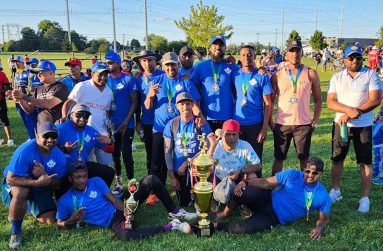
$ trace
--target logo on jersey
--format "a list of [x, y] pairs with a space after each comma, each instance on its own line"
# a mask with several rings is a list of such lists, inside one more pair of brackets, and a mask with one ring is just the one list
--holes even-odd
[[254, 78], [250, 80], [250, 84], [253, 86], [257, 84], [256, 78], [255, 80]]
[[179, 83], [178, 86], [177, 84], [175, 88], [176, 90], [177, 91], [181, 91], [182, 89], [182, 87]]
[[124, 88], [124, 85], [122, 83], [118, 83], [116, 87], [116, 89], [120, 90]]
[[47, 162], [47, 166], [50, 168], [53, 168], [56, 164], [56, 162], [55, 162], [51, 159]]
[[89, 143], [91, 141], [91, 137], [87, 134], [85, 138], [84, 138], [87, 143]]
[[230, 68], [228, 67], [226, 67], [224, 71], [229, 75], [231, 72]]
[[90, 198], [95, 199], [96, 199], [98, 195], [97, 191], [91, 191], [89, 195]]

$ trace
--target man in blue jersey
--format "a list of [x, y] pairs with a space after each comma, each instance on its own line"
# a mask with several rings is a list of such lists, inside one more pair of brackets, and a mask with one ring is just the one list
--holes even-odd
[[283, 61], [283, 57], [280, 53], [280, 52], [279, 48], [275, 47], [271, 47], [273, 48], [271, 49], [273, 54], [275, 58], [275, 63], [278, 64], [282, 62]]
[[179, 59], [181, 67], [179, 69], [179, 74], [185, 79], [191, 79], [191, 77], [194, 71], [194, 65], [193, 67], [194, 61], [194, 53], [193, 49], [186, 46], [185, 46], [181, 48], [179, 54]]
[[[243, 68], [233, 74], [233, 81], [235, 86], [236, 92], [235, 106], [233, 114], [233, 118], [240, 123], [241, 128], [240, 139], [244, 140], [250, 143], [260, 160], [262, 160], [263, 143], [266, 138], [266, 133], [270, 119], [272, 115], [272, 104], [271, 95], [273, 91], [270, 79], [267, 75], [261, 75], [256, 68], [255, 63], [255, 47], [248, 45], [244, 45], [240, 51], [240, 58]], [[260, 177], [261, 171], [256, 174]]]
[[82, 61], [76, 58], [70, 58], [65, 64], [69, 69], [69, 75], [68, 75], [60, 80], [67, 88], [69, 92], [70, 93], [75, 85], [78, 83], [89, 79], [82, 71], [81, 73], [82, 67]]
[[[43, 85], [38, 77], [38, 74], [36, 73], [32, 73], [32, 71], [29, 75], [29, 83], [28, 90], [30, 93], [34, 93], [37, 87], [39, 87]], [[32, 70], [38, 67], [39, 61], [37, 58], [32, 58], [25, 64], [29, 66], [29, 70]]]
[[64, 154], [56, 147], [57, 143], [58, 131], [55, 125], [49, 122], [44, 122], [38, 125], [36, 139], [23, 143], [14, 153], [10, 162], [4, 171], [4, 178], [2, 182], [2, 200], [9, 208], [9, 216], [12, 228], [12, 233], [9, 245], [10, 248], [19, 248], [21, 245], [21, 231], [23, 219], [27, 209], [27, 205], [34, 217], [41, 223], [50, 224], [55, 222], [56, 204], [52, 196], [52, 189], [57, 188], [60, 184], [59, 180], [66, 175], [66, 160]]
[[165, 146], [165, 160], [171, 182], [172, 189], [176, 191], [177, 199], [180, 206], [184, 207], [189, 205], [191, 201], [190, 188], [190, 175], [188, 169], [188, 163], [187, 159], [195, 156], [199, 150], [199, 143], [198, 136], [204, 133], [207, 135], [212, 132], [207, 122], [201, 128], [197, 123], [192, 111], [193, 101], [193, 97], [188, 92], [182, 92], [177, 95], [176, 100], [176, 105], [180, 115], [169, 121], [166, 125], [163, 133]]
[[107, 85], [112, 91], [113, 95], [110, 114], [114, 132], [114, 141], [115, 141], [113, 153], [113, 164], [115, 171], [117, 183], [113, 193], [118, 194], [122, 191], [123, 186], [121, 174], [121, 154], [123, 160], [128, 180], [134, 178], [134, 165], [132, 153], [132, 144], [134, 136], [134, 120], [133, 116], [137, 106], [137, 90], [134, 78], [129, 75], [121, 73], [121, 59], [120, 55], [114, 52], [108, 52], [105, 56], [105, 61], [108, 65], [109, 69], [109, 75]]
[[232, 118], [232, 115], [234, 103], [232, 80], [232, 75], [240, 68], [235, 64], [228, 64], [224, 59], [226, 48], [226, 41], [224, 37], [219, 35], [216, 35], [211, 39], [209, 52], [210, 58], [196, 65], [193, 75], [192, 80], [195, 84], [201, 95], [201, 110], [209, 123], [212, 130], [214, 131], [217, 129], [222, 127], [224, 121]]
[[[115, 172], [111, 167], [91, 161], [87, 161], [89, 156], [94, 148], [103, 149], [107, 144], [111, 144], [113, 141], [110, 137], [100, 134], [96, 129], [89, 125], [87, 125], [89, 118], [91, 115], [90, 108], [84, 104], [76, 104], [72, 109], [70, 119], [67, 121], [57, 125], [59, 132], [58, 145], [66, 155], [67, 161], [68, 164], [79, 160], [86, 161], [89, 169], [89, 177], [99, 177], [103, 179], [106, 184], [110, 187], [113, 181]], [[65, 184], [56, 193], [56, 197], [60, 197], [69, 187], [69, 182], [64, 182]]]
[[163, 57], [150, 50], [142, 50], [139, 55], [133, 58], [134, 62], [139, 65], [142, 71], [141, 72], [136, 79], [136, 83], [138, 94], [138, 103], [136, 111], [136, 131], [144, 142], [145, 146], [146, 156], [147, 174], [149, 174], [151, 169], [152, 147], [152, 141], [154, 114], [154, 108], [149, 109], [149, 110], [145, 108], [144, 102], [146, 98], [147, 89], [149, 89], [153, 78], [164, 73], [163, 71], [156, 68], [156, 63]]
[[320, 239], [323, 231], [328, 223], [331, 204], [331, 200], [325, 188], [320, 182], [323, 172], [324, 165], [322, 160], [313, 157], [308, 159], [306, 168], [302, 171], [289, 169], [278, 173], [274, 176], [266, 178], [259, 178], [241, 181], [236, 187], [234, 191], [234, 195], [223, 211], [217, 214], [221, 217], [225, 217], [236, 207], [243, 204], [253, 211], [252, 215], [247, 219], [242, 221], [222, 223], [215, 224], [218, 230], [233, 233], [254, 233], [270, 229], [279, 224], [284, 225], [299, 219], [305, 217], [309, 220], [309, 214], [315, 210], [319, 210], [319, 217], [314, 228], [310, 232], [310, 237], [314, 239]]
[[193, 114], [200, 118], [202, 115], [197, 103], [200, 98], [200, 96], [193, 83], [189, 80], [183, 80], [181, 76], [178, 73], [178, 58], [176, 54], [172, 52], [169, 52], [163, 55], [162, 64], [165, 73], [153, 79], [153, 83], [148, 90], [145, 102], [144, 103], [147, 109], [154, 107], [153, 141], [153, 145], [151, 173], [157, 175], [164, 184], [166, 183], [167, 170], [164, 155], [164, 143], [163, 132], [167, 122], [179, 115], [179, 113], [175, 106], [176, 96], [182, 92], [187, 92], [191, 94], [193, 98]]
[[[88, 173], [86, 165], [82, 162], [76, 162], [71, 164], [69, 179], [73, 186], [60, 199], [58, 203], [58, 209], [56, 217], [58, 226], [62, 228], [67, 228], [75, 225], [79, 225], [82, 222], [103, 227], [108, 227], [115, 232], [117, 238], [123, 241], [135, 240], [140, 239], [163, 232], [174, 230], [180, 230], [189, 234], [192, 228], [186, 223], [182, 223], [176, 218], [191, 219], [196, 218], [196, 214], [186, 212], [184, 209], [177, 208], [165, 188], [156, 176], [151, 175], [147, 176], [139, 182], [139, 186], [134, 189], [138, 189], [132, 198], [141, 205], [144, 201], [151, 191], [158, 196], [169, 213], [169, 217], [174, 219], [170, 223], [163, 226], [153, 227], [125, 229], [125, 220], [127, 217], [132, 224], [134, 220], [134, 215], [124, 213], [124, 206], [121, 200], [115, 197], [109, 190], [105, 183], [98, 177], [88, 179]], [[123, 199], [127, 199], [127, 194], [123, 194]]]

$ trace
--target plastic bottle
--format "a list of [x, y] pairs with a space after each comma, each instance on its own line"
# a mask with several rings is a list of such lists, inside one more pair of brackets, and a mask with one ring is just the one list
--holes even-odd
[[343, 123], [340, 128], [340, 141], [343, 143], [347, 143], [348, 141], [348, 130], [347, 123]]

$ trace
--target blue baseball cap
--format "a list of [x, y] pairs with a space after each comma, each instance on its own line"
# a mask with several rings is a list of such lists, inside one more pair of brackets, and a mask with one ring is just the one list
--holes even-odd
[[274, 54], [276, 51], [278, 51], [280, 50], [276, 47], [274, 45], [271, 49]]
[[56, 71], [56, 67], [55, 64], [50, 61], [46, 60], [41, 60], [39, 64], [36, 68], [31, 69], [32, 74], [33, 73], [37, 73], [41, 72], [50, 71], [54, 72]]
[[359, 45], [351, 45], [347, 47], [344, 52], [344, 57], [346, 57], [350, 56], [350, 55], [355, 53], [361, 55], [362, 55], [363, 51], [361, 46]]
[[38, 64], [39, 62], [40, 61], [36, 58], [32, 58], [27, 62], [26, 63], [27, 65], [34, 64]]
[[214, 35], [210, 42], [210, 45], [214, 43], [215, 41], [219, 40], [225, 45], [226, 45], [226, 41], [224, 37], [225, 36], [218, 35]]
[[94, 72], [100, 73], [105, 71], [109, 71], [108, 65], [104, 62], [97, 62], [92, 66], [91, 71]]
[[109, 60], [114, 62], [121, 63], [121, 58], [119, 54], [114, 52], [109, 52], [105, 54], [105, 60]]
[[21, 56], [16, 56], [15, 58], [10, 61], [15, 62], [23, 62], [24, 64], [24, 58]]

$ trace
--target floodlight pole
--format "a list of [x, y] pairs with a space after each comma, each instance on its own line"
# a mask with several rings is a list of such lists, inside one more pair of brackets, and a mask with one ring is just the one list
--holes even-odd
[[113, 24], [113, 40], [114, 38], [113, 42], [114, 52], [117, 52], [116, 38], [116, 34], [115, 19], [115, 9], [114, 0], [112, 0], [112, 8]]
[[144, 1], [144, 5], [145, 21], [145, 46], [147, 51], [149, 48], [148, 42], [149, 44], [148, 37], [148, 29], [147, 14], [147, 0]]
[[70, 25], [69, 10], [69, 3], [68, 1], [70, 0], [66, 0], [66, 14], [67, 18], [68, 30], [68, 39], [70, 45], [71, 43], [71, 32]]

